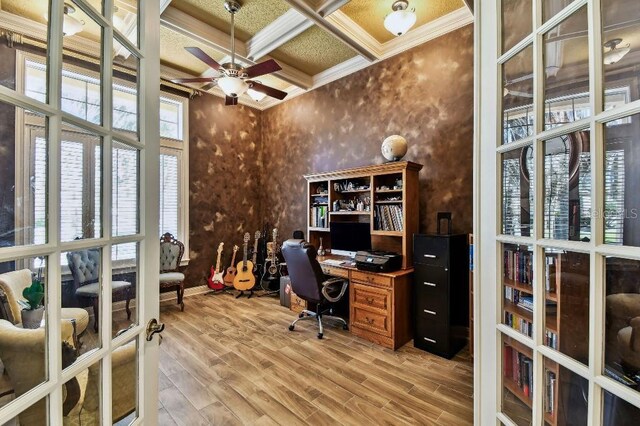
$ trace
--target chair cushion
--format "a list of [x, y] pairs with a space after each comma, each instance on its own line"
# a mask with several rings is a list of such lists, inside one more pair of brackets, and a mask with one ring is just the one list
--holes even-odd
[[178, 269], [179, 264], [181, 256], [180, 254], [181, 248], [178, 244], [166, 243], [161, 243], [160, 250], [160, 271], [170, 271]]
[[169, 272], [165, 273], [160, 273], [159, 276], [159, 282], [162, 283], [173, 282], [177, 282], [184, 281], [185, 277], [186, 276], [182, 273], [176, 272]]
[[[100, 283], [93, 283], [83, 286], [79, 287], [76, 291], [76, 295], [88, 297], [97, 297], [99, 293], [100, 289]], [[131, 283], [124, 281], [114, 281], [110, 284], [112, 284], [112, 291], [114, 291], [125, 288], [131, 286]]]
[[65, 319], [69, 320], [74, 319], [76, 323], [76, 334], [79, 335], [86, 330], [89, 320], [89, 315], [86, 309], [80, 308], [61, 308], [61, 319]]

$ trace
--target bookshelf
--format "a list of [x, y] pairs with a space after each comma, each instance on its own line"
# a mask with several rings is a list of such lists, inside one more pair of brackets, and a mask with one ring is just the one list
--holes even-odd
[[331, 250], [330, 225], [333, 221], [370, 223], [372, 249], [396, 252], [403, 255], [402, 269], [412, 268], [412, 235], [418, 232], [418, 174], [423, 165], [405, 161], [305, 175], [307, 181], [308, 221], [307, 233], [309, 241], [317, 247], [322, 237], [323, 248]]
[[[588, 359], [588, 339], [577, 330], [588, 323], [588, 312], [575, 301], [588, 300], [589, 255], [585, 254], [548, 249], [543, 254], [545, 276], [543, 278], [545, 300], [544, 341], [545, 345], [586, 364]], [[533, 255], [529, 247], [504, 244], [503, 287], [503, 323], [532, 338], [533, 320], [532, 310], [534, 278], [532, 272]], [[522, 380], [514, 379], [515, 372], [524, 373], [516, 368], [510, 371], [516, 359], [531, 358], [531, 349], [515, 340], [504, 337], [503, 342], [503, 390], [513, 396], [510, 400], [512, 405], [522, 404], [522, 408], [530, 410], [531, 400], [523, 387]], [[557, 416], [558, 401], [569, 397], [561, 394], [567, 390], [557, 384], [567, 379], [567, 371], [559, 367], [556, 363], [545, 358], [544, 363], [543, 377], [545, 389], [544, 406], [544, 424], [551, 426], [564, 425], [565, 421]]]

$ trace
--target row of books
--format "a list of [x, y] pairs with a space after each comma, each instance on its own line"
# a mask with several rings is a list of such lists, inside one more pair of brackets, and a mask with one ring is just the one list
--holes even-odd
[[532, 285], [533, 281], [533, 255], [530, 251], [514, 250], [504, 250], [504, 277], [508, 279], [513, 280], [526, 285]]
[[392, 231], [403, 231], [403, 216], [402, 207], [399, 205], [376, 205], [374, 218], [375, 222], [375, 230]]
[[533, 324], [529, 321], [515, 314], [509, 313], [511, 312], [504, 312], [505, 318], [505, 324], [522, 333], [532, 338], [533, 328]]
[[505, 298], [514, 304], [533, 312], [533, 298], [529, 293], [525, 292], [506, 286], [505, 286], [504, 290], [505, 294]]
[[328, 228], [328, 206], [314, 206], [311, 210], [311, 226], [315, 227], [324, 228]]
[[533, 392], [533, 360], [518, 351], [514, 348], [508, 345], [504, 345], [504, 355], [503, 372], [505, 379], [511, 380], [522, 392], [527, 398], [532, 398]]
[[553, 416], [556, 409], [555, 404], [555, 395], [556, 373], [549, 370], [545, 370], [545, 385], [546, 389], [545, 396], [545, 412], [549, 413]]
[[558, 344], [557, 335], [556, 333], [546, 329], [545, 334], [545, 345], [553, 349], [557, 350], [558, 348]]

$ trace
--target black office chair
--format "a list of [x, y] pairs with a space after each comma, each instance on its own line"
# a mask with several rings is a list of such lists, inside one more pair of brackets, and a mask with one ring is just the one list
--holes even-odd
[[292, 288], [296, 295], [310, 304], [315, 304], [316, 308], [315, 312], [306, 309], [289, 325], [289, 330], [293, 331], [297, 322], [306, 319], [316, 319], [319, 327], [318, 339], [323, 339], [323, 326], [322, 321], [323, 317], [339, 321], [342, 325], [344, 330], [348, 329], [347, 322], [342, 318], [333, 315], [333, 310], [330, 305], [339, 301], [345, 294], [348, 287], [348, 281], [341, 278], [330, 278], [324, 274], [318, 261], [315, 247], [306, 241], [298, 239], [291, 239], [284, 242], [282, 249], [282, 253], [287, 264]]

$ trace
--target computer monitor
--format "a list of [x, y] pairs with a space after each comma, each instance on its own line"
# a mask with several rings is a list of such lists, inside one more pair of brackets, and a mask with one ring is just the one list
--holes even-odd
[[330, 222], [331, 252], [333, 254], [354, 257], [357, 251], [366, 250], [371, 250], [371, 241], [370, 224], [357, 222]]

